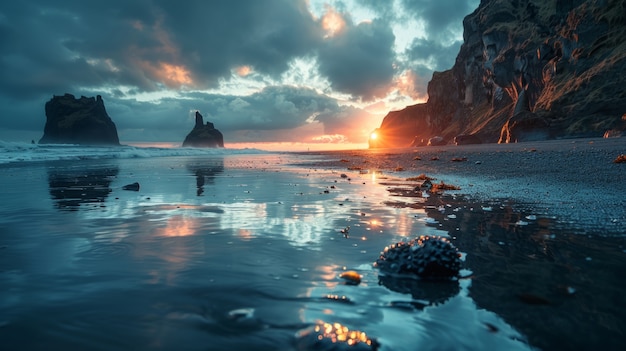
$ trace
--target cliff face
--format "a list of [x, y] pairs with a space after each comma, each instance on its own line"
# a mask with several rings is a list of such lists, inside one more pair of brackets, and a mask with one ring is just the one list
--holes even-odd
[[[621, 135], [626, 129], [626, 45], [626, 0], [548, 0], [542, 1], [520, 0], [482, 0], [478, 8], [464, 19], [464, 42], [452, 68], [444, 72], [435, 72], [428, 86], [429, 100], [421, 107], [412, 106], [386, 115], [378, 131], [380, 135], [392, 134], [392, 129], [402, 130], [403, 134], [384, 146], [409, 146], [413, 140], [427, 139], [436, 135], [450, 141], [458, 135], [475, 135], [485, 142], [510, 142], [545, 139], [611, 135]], [[381, 139], [377, 144], [370, 141], [371, 147], [383, 146]]]
[[369, 144], [371, 148], [388, 147], [393, 147], [403, 145], [407, 145], [418, 135], [427, 135], [432, 133], [432, 129], [429, 124], [430, 120], [426, 118], [420, 118], [418, 117], [427, 115], [427, 104], [419, 104], [417, 105], [409, 106], [402, 110], [389, 112], [382, 122], [380, 127], [375, 130], [370, 137]]
[[195, 125], [191, 132], [186, 137], [183, 143], [182, 147], [224, 147], [223, 136], [221, 132], [214, 127], [213, 123], [208, 122], [204, 125], [203, 117], [200, 113], [196, 111], [195, 116]]
[[44, 129], [44, 134], [39, 143], [43, 144], [48, 143], [60, 143], [94, 145], [119, 145], [119, 141], [116, 126], [107, 113], [101, 96], [87, 98], [83, 96], [79, 100], [69, 93], [62, 96], [55, 96], [45, 104], [45, 111], [47, 119]]

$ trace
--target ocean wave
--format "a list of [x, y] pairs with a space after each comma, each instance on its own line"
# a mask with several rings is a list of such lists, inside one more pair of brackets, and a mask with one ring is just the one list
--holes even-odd
[[263, 154], [271, 152], [258, 149], [202, 148], [176, 147], [171, 148], [130, 146], [126, 145], [120, 146], [90, 146], [70, 144], [37, 144], [21, 142], [10, 142], [0, 141], [0, 164], [65, 160], [98, 159], [113, 159], [146, 158], [180, 156], [209, 156], [247, 154]]

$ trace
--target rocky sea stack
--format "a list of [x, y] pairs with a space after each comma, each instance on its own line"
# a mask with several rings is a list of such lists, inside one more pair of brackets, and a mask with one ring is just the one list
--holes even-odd
[[224, 147], [223, 136], [221, 132], [214, 127], [213, 123], [207, 121], [204, 125], [203, 117], [200, 113], [196, 111], [195, 116], [195, 125], [191, 132], [186, 137], [183, 143], [182, 147], [207, 147], [211, 148], [220, 147]]
[[390, 112], [377, 130], [377, 139], [370, 139], [370, 147], [398, 147], [423, 145], [433, 136], [440, 136], [449, 143], [461, 134], [479, 142], [511, 142], [565, 138], [624, 135], [626, 125], [626, 56], [626, 0], [585, 1], [581, 0], [482, 0], [478, 8], [464, 19], [464, 41], [452, 69], [442, 72], [435, 72], [428, 86], [428, 101], [399, 111]]
[[83, 97], [76, 99], [72, 94], [66, 94], [62, 96], [55, 96], [45, 104], [45, 111], [47, 119], [44, 129], [44, 134], [38, 143], [43, 144], [49, 143], [54, 144], [64, 143], [69, 144], [98, 145], [119, 145], [119, 140], [116, 127], [114, 123], [108, 115], [105, 108], [104, 103], [100, 95], [96, 97]]

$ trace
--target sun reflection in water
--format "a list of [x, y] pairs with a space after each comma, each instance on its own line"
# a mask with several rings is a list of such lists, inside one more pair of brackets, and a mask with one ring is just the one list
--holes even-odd
[[378, 176], [377, 178], [378, 172], [374, 171], [371, 171], [371, 177], [370, 181], [371, 179], [371, 184], [377, 184], [378, 180]]
[[198, 218], [182, 215], [174, 215], [167, 218], [166, 222], [166, 226], [163, 228], [157, 228], [156, 231], [160, 236], [176, 237], [181, 236], [187, 236], [194, 235], [198, 226]]
[[247, 241], [253, 238], [254, 236], [253, 232], [251, 230], [245, 229], [239, 229], [238, 232], [238, 237], [243, 240], [246, 241]]
[[310, 347], [325, 345], [322, 349], [345, 349], [342, 347], [336, 348], [325, 343], [338, 344], [344, 344], [351, 348], [361, 346], [357, 349], [361, 350], [364, 346], [366, 350], [377, 350], [379, 345], [377, 341], [368, 337], [365, 332], [357, 330], [352, 330], [338, 322], [330, 323], [322, 321], [317, 321], [314, 327], [302, 331], [298, 333], [298, 342], [301, 346]]
[[396, 225], [395, 223], [396, 234], [403, 237], [407, 237], [412, 235], [413, 226], [414, 222], [413, 216], [409, 216], [406, 212], [401, 212], [396, 217]]

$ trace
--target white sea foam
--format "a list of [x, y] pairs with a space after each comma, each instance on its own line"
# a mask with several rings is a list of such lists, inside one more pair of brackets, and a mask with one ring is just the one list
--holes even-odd
[[257, 149], [201, 148], [176, 147], [172, 148], [146, 147], [128, 146], [87, 146], [67, 144], [47, 144], [43, 145], [37, 144], [18, 142], [8, 142], [0, 141], [0, 164], [62, 160], [95, 159], [113, 159], [146, 158], [176, 156], [200, 156], [223, 155], [250, 154], [259, 154], [267, 153], [269, 152]]

